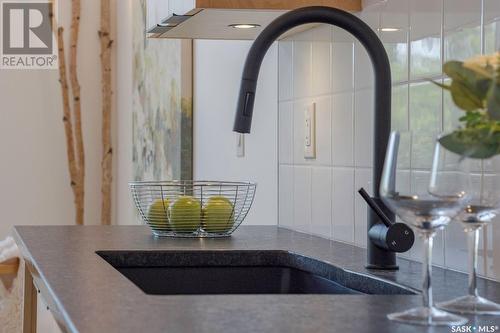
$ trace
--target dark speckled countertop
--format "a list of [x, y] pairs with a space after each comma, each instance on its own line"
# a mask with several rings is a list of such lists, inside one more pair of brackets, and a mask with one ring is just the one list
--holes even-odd
[[[421, 297], [409, 295], [388, 296], [372, 295], [207, 295], [163, 296], [147, 295], [94, 252], [101, 250], [277, 250], [289, 251], [329, 263], [349, 271], [373, 275], [411, 288], [420, 289], [421, 277], [421, 264], [399, 259], [400, 270], [395, 272], [379, 272], [369, 271], [364, 268], [366, 256], [365, 250], [352, 246], [271, 226], [242, 226], [231, 238], [219, 239], [157, 239], [152, 237], [148, 228], [143, 226], [19, 226], [15, 228], [15, 236], [25, 258], [36, 279], [44, 284], [42, 292], [55, 316], [68, 331], [85, 333], [172, 332], [209, 332], [213, 333], [234, 332], [372, 332], [376, 333], [389, 332], [399, 333], [418, 332], [453, 332], [449, 327], [431, 328], [394, 323], [387, 319], [385, 314], [420, 305]], [[434, 295], [437, 301], [448, 299], [466, 293], [467, 275], [434, 267], [433, 276]], [[479, 290], [481, 294], [500, 303], [500, 283], [479, 279]], [[500, 325], [500, 317], [476, 316], [469, 319], [472, 326]]]

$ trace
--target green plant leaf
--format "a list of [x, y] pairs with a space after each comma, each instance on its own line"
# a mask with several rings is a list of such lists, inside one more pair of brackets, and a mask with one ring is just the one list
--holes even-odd
[[500, 84], [494, 81], [491, 84], [488, 94], [487, 101], [487, 110], [489, 115], [492, 120], [500, 120]]
[[453, 101], [457, 106], [463, 110], [468, 111], [472, 111], [483, 108], [482, 100], [475, 95], [473, 91], [470, 90], [468, 86], [457, 80], [453, 80], [450, 89]]
[[444, 64], [443, 70], [449, 77], [453, 79], [453, 82], [458, 82], [473, 95], [477, 97], [477, 99], [481, 100], [485, 100], [487, 95], [492, 81], [491, 76], [487, 76], [479, 72], [472, 70], [469, 68], [464, 67], [463, 62], [457, 61], [449, 61]]
[[500, 153], [500, 141], [494, 142], [487, 142], [480, 140], [476, 141], [472, 141], [468, 138], [464, 137], [459, 130], [447, 135], [440, 138], [439, 141], [442, 146], [448, 150], [457, 154], [463, 156], [476, 159], [486, 159], [494, 156]]
[[450, 78], [455, 79], [459, 79], [468, 78], [476, 80], [474, 81], [487, 80], [492, 80], [492, 75], [485, 71], [479, 71], [471, 69], [470, 66], [465, 67], [463, 62], [459, 61], [448, 61], [443, 65], [443, 70]]

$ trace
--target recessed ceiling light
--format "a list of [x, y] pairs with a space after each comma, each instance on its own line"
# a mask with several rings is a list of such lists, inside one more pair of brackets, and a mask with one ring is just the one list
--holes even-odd
[[396, 32], [402, 30], [399, 28], [391, 27], [388, 27], [384, 28], [380, 28], [379, 30], [383, 32]]
[[249, 29], [259, 27], [261, 26], [258, 24], [230, 24], [229, 27], [241, 29]]

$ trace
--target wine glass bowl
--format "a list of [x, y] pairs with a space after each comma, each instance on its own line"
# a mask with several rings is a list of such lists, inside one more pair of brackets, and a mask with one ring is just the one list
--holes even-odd
[[498, 214], [498, 209], [494, 207], [481, 205], [467, 205], [463, 212], [459, 215], [458, 220], [463, 224], [465, 232], [473, 231], [484, 226], [492, 221]]
[[399, 217], [419, 232], [432, 232], [444, 228], [451, 220], [450, 216], [456, 215], [460, 212], [460, 208], [453, 199], [445, 200], [422, 199], [419, 195], [408, 196], [396, 194], [391, 197], [385, 197], [384, 201], [390, 208], [394, 210]]
[[[388, 318], [395, 321], [412, 324], [417, 324], [429, 326], [452, 325], [461, 325], [466, 323], [467, 319], [436, 308], [433, 303], [431, 282], [433, 237], [438, 230], [442, 229], [456, 216], [462, 212], [469, 202], [467, 193], [469, 176], [462, 158], [447, 151], [433, 140], [416, 140], [413, 132], [393, 132], [390, 137], [380, 187], [380, 196], [385, 205], [393, 211], [405, 223], [411, 226], [424, 241], [423, 272], [423, 306], [397, 313], [389, 314]], [[428, 162], [422, 161], [429, 151], [435, 151]], [[427, 146], [422, 145], [427, 142]], [[418, 168], [413, 167], [417, 164]]]

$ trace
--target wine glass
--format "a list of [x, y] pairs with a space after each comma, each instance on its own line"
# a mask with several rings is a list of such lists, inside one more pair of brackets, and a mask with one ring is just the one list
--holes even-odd
[[436, 308], [433, 303], [431, 278], [433, 238], [437, 230], [444, 228], [450, 221], [464, 209], [468, 202], [466, 192], [469, 176], [460, 157], [441, 148], [435, 149], [435, 140], [417, 136], [411, 132], [393, 132], [390, 137], [380, 187], [380, 194], [384, 203], [407, 224], [411, 226], [423, 240], [424, 244], [423, 269], [423, 306], [397, 313], [388, 314], [388, 319], [405, 323], [433, 326], [444, 325], [461, 325], [466, 323], [467, 319]]
[[496, 156], [488, 159], [480, 160], [471, 160], [468, 162], [478, 165], [480, 170], [475, 178], [478, 181], [472, 182], [469, 193], [471, 198], [470, 202], [457, 218], [463, 225], [465, 233], [468, 233], [469, 269], [469, 280], [468, 295], [437, 304], [439, 308], [454, 312], [465, 314], [477, 314], [500, 315], [500, 304], [495, 303], [484, 298], [478, 295], [477, 286], [477, 264], [479, 233], [485, 224], [489, 223], [499, 214], [500, 208], [500, 157]]

